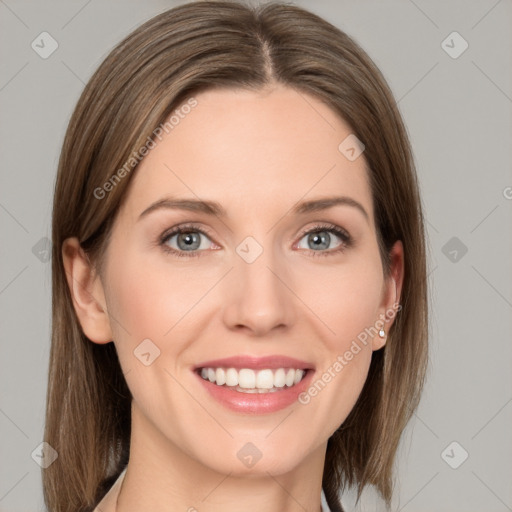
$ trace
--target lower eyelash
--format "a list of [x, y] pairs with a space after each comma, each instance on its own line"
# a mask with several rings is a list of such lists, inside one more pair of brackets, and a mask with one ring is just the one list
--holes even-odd
[[181, 226], [175, 229], [170, 232], [163, 235], [160, 240], [160, 244], [165, 252], [173, 254], [179, 257], [199, 257], [203, 251], [177, 251], [174, 249], [169, 247], [166, 243], [171, 237], [177, 234], [187, 233], [192, 232], [197, 232], [202, 234], [207, 237], [209, 237], [209, 234], [203, 230], [193, 225], [184, 225], [186, 226]]
[[339, 237], [342, 241], [342, 243], [338, 248], [329, 250], [321, 251], [315, 251], [309, 250], [314, 257], [321, 256], [327, 256], [339, 253], [349, 248], [353, 245], [353, 241], [350, 235], [344, 230], [334, 225], [328, 224], [324, 225], [318, 225], [300, 234], [300, 238], [308, 234], [323, 232], [323, 231], [333, 233]]
[[[324, 231], [333, 233], [343, 241], [339, 248], [323, 251], [316, 251], [308, 250], [315, 256], [327, 256], [344, 251], [353, 245], [353, 240], [349, 234], [344, 230], [334, 225], [328, 224], [324, 225], [318, 225], [300, 234], [299, 239], [300, 239], [307, 235]], [[159, 243], [164, 251], [180, 257], [199, 257], [203, 251], [177, 251], [174, 249], [169, 247], [166, 243], [170, 238], [177, 234], [195, 232], [200, 233], [207, 237], [211, 236], [202, 229], [193, 225], [184, 225], [186, 226], [181, 226], [161, 236]]]
[[328, 233], [333, 233], [338, 236], [341, 240], [341, 245], [335, 249], [332, 249], [324, 251], [313, 251], [309, 248], [309, 252], [312, 252], [313, 257], [320, 256], [332, 256], [333, 254], [337, 254], [344, 251], [352, 246], [352, 239], [348, 233], [344, 230], [340, 229], [336, 226], [319, 226], [307, 231], [301, 235], [301, 239], [304, 235], [308, 235], [312, 233], [320, 233], [325, 230]]

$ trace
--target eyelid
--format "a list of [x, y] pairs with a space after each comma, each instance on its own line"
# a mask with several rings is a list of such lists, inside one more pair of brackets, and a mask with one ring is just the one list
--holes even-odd
[[314, 257], [326, 257], [342, 253], [354, 246], [354, 240], [350, 233], [344, 228], [330, 222], [323, 222], [319, 221], [313, 226], [304, 228], [298, 236], [298, 240], [294, 247], [295, 248], [299, 244], [301, 239], [306, 235], [319, 232], [326, 231], [333, 233], [342, 241], [339, 247], [333, 249], [322, 251], [316, 251], [309, 249], [304, 250]]
[[[207, 251], [180, 251], [168, 246], [166, 242], [171, 238], [183, 232], [191, 231], [200, 233], [211, 239], [214, 238], [213, 237], [209, 230], [200, 226], [199, 224], [192, 222], [182, 224], [176, 225], [164, 231], [163, 235], [160, 235], [157, 241], [157, 245], [166, 253], [170, 253], [179, 257], [197, 257], [203, 255], [201, 254]], [[216, 244], [212, 239], [212, 243]]]
[[209, 237], [213, 237], [211, 233], [208, 229], [203, 227], [199, 224], [191, 222], [192, 223], [185, 223], [176, 225], [171, 228], [167, 229], [159, 238], [161, 242], [165, 241], [172, 235], [178, 234], [182, 231], [187, 231], [187, 230], [200, 232]]
[[[344, 251], [352, 246], [354, 241], [349, 232], [344, 228], [330, 222], [317, 221], [313, 226], [305, 227], [299, 232], [297, 242], [294, 246], [294, 249], [302, 238], [306, 235], [324, 230], [333, 232], [337, 237], [341, 239], [341, 247], [323, 251], [315, 251], [308, 249], [305, 251], [313, 254], [313, 256], [326, 256]], [[191, 257], [200, 256], [207, 250], [183, 251], [179, 251], [168, 246], [166, 242], [172, 237], [184, 232], [191, 231], [200, 233], [209, 238], [213, 244], [217, 245], [209, 229], [201, 226], [200, 223], [190, 222], [176, 225], [166, 230], [158, 239], [158, 245], [162, 247], [165, 252], [174, 254], [178, 256], [186, 256]]]
[[320, 221], [312, 226], [303, 228], [298, 235], [301, 239], [305, 235], [317, 231], [321, 231], [322, 229], [327, 230], [331, 230], [337, 232], [344, 235], [347, 239], [351, 239], [350, 233], [345, 229], [332, 223], [328, 222], [322, 222]]

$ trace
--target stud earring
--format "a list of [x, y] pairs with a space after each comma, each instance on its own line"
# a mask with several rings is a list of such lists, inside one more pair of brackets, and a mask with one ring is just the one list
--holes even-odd
[[384, 338], [386, 334], [384, 330], [385, 329], [380, 329], [378, 335], [379, 333], [379, 337], [381, 338]]

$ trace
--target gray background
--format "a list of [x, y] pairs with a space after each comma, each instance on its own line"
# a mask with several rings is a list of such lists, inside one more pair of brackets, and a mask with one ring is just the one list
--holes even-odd
[[[397, 464], [397, 483], [393, 511], [512, 511], [512, 341], [512, 221], [512, 115], [512, 4], [510, 0], [436, 1], [346, 1], [324, 0], [294, 2], [325, 17], [357, 40], [381, 68], [399, 102], [414, 147], [428, 228], [430, 287], [432, 312], [431, 365], [424, 397], [402, 440]], [[42, 441], [51, 318], [50, 262], [45, 257], [45, 237], [50, 239], [52, 191], [61, 143], [69, 117], [85, 82], [114, 45], [131, 30], [154, 15], [181, 2], [163, 1], [32, 1], [0, 0], [0, 103], [1, 107], [0, 140], [1, 161], [0, 218], [2, 232], [0, 282], [1, 341], [0, 374], [0, 511], [14, 512], [43, 510], [40, 468], [30, 456]], [[43, 60], [30, 46], [43, 30], [49, 32], [60, 46], [51, 56]], [[383, 510], [376, 493], [369, 489], [356, 509], [353, 505], [354, 492], [343, 498], [347, 510]], [[470, 45], [457, 59], [447, 54], [462, 50], [462, 40], [451, 37], [442, 47], [442, 42], [456, 30]], [[462, 464], [464, 450], [470, 455]]]

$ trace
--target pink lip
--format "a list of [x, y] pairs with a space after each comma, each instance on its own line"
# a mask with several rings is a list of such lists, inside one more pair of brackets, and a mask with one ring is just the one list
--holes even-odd
[[[298, 401], [298, 396], [309, 387], [315, 373], [313, 370], [308, 370], [302, 380], [296, 385], [289, 387], [285, 387], [278, 391], [260, 394], [258, 393], [251, 394], [236, 391], [225, 386], [219, 386], [209, 381], [202, 378], [197, 369], [194, 373], [209, 394], [221, 404], [235, 412], [247, 414], [262, 414], [275, 412], [290, 406]], [[233, 362], [233, 357], [228, 360], [221, 360], [209, 362], [202, 367], [218, 367], [225, 365], [218, 362], [226, 361]], [[247, 358], [245, 358], [242, 367], [247, 368]], [[231, 363], [224, 366], [234, 367]], [[294, 368], [296, 364], [295, 362], [290, 366]], [[286, 358], [287, 363], [293, 360]], [[256, 363], [260, 365], [260, 359]], [[268, 365], [263, 364], [268, 369]]]
[[290, 368], [307, 370], [308, 369], [314, 369], [313, 365], [304, 361], [282, 355], [278, 355], [259, 357], [238, 355], [238, 356], [207, 361], [195, 366], [194, 370], [201, 368], [219, 368], [219, 367], [240, 369], [245, 368], [257, 370], [262, 369], [267, 369]]

